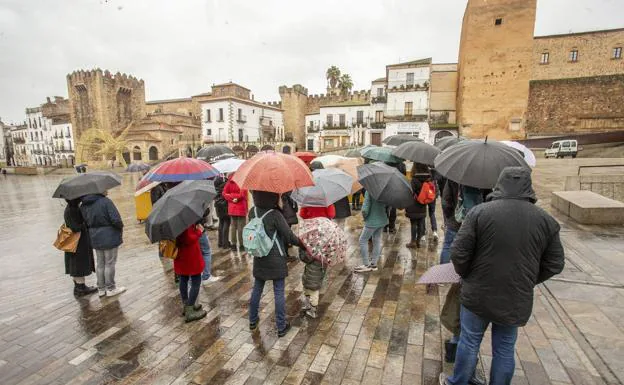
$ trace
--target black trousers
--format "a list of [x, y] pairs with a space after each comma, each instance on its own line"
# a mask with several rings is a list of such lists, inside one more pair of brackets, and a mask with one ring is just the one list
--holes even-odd
[[224, 217], [219, 217], [218, 228], [218, 247], [223, 247], [221, 248], [229, 247], [229, 234], [231, 219], [229, 215]]
[[397, 209], [392, 207], [386, 207], [386, 212], [388, 217], [389, 223], [387, 227], [390, 230], [396, 229], [395, 228], [397, 216]]
[[426, 230], [426, 217], [422, 217], [424, 218], [410, 219], [411, 231], [411, 241], [414, 242], [418, 241], [418, 240], [424, 236], [425, 236]]
[[352, 205], [353, 209], [360, 209], [361, 207], [361, 201], [360, 203], [361, 195], [362, 195], [361, 191], [356, 191], [358, 192], [353, 193], [352, 198]]

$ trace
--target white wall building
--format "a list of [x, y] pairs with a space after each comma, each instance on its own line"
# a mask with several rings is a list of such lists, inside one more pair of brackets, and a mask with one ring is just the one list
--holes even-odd
[[213, 86], [211, 96], [201, 101], [202, 121], [202, 134], [204, 142], [271, 142], [283, 140], [284, 134], [283, 110], [276, 106], [254, 101], [250, 95], [250, 90], [234, 83], [228, 83], [220, 85]]
[[367, 128], [372, 120], [370, 113], [370, 104], [367, 102], [355, 101], [344, 101], [321, 106], [318, 113], [306, 115], [306, 119], [307, 141], [306, 146], [308, 149], [312, 148], [316, 151], [321, 151], [350, 146], [361, 146], [365, 144], [365, 133]]
[[321, 152], [321, 126], [320, 113], [311, 113], [305, 115], [306, 141], [306, 151]]
[[11, 135], [13, 144], [14, 158], [15, 163], [19, 166], [26, 166], [30, 165], [30, 159], [31, 155], [30, 150], [30, 145], [28, 129], [26, 124], [22, 125], [16, 126], [11, 127]]
[[75, 161], [75, 142], [73, 138], [73, 132], [71, 122], [62, 123], [64, 122], [58, 122], [51, 125], [52, 129], [53, 137], [55, 160], [56, 164], [65, 167], [70, 167], [74, 165]]
[[52, 132], [51, 121], [43, 116], [41, 107], [26, 108], [26, 122], [29, 139], [30, 155], [30, 165], [37, 166], [51, 166], [55, 164], [54, 150], [52, 138]]

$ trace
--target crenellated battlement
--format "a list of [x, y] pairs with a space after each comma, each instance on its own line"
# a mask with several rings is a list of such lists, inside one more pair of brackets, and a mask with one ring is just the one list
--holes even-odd
[[278, 108], [282, 108], [282, 102], [280, 101], [271, 101], [267, 102], [263, 102], [263, 104], [274, 107]]
[[103, 70], [99, 68], [96, 68], [92, 70], [77, 70], [67, 75], [68, 84], [83, 84], [97, 81], [101, 81], [107, 85], [132, 89], [145, 87], [143, 79], [140, 79], [128, 74], [118, 72], [113, 75], [109, 70]]

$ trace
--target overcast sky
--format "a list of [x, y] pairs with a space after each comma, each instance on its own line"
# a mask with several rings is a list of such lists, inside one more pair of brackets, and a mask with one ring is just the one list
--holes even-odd
[[[53, 95], [67, 96], [65, 75], [73, 70], [99, 68], [128, 73], [145, 80], [147, 100], [185, 97], [210, 90], [212, 84], [232, 80], [250, 88], [259, 101], [279, 100], [278, 86], [299, 83], [307, 87], [310, 93], [323, 93], [326, 85], [324, 74], [327, 66], [336, 65], [352, 76], [356, 89], [369, 88], [371, 80], [384, 75], [385, 64], [432, 56], [435, 62], [456, 62], [462, 17], [467, 0], [102, 0], [0, 0], [0, 117], [6, 122], [24, 120], [24, 107], [37, 106]], [[537, 35], [624, 27], [624, 0], [538, 0]]]

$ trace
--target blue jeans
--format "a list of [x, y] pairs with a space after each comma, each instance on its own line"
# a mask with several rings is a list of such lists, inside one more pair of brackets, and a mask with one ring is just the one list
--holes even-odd
[[438, 231], [437, 230], [437, 222], [435, 214], [436, 209], [436, 205], [437, 199], [427, 205], [428, 207], [428, 212], [430, 220], [431, 226], [431, 230], [434, 232]]
[[[462, 305], [460, 318], [461, 322], [461, 332], [456, 355], [453, 375], [447, 379], [449, 385], [467, 385], [473, 374], [477, 363], [478, 354], [484, 333], [491, 322], [476, 315]], [[514, 349], [517, 337], [517, 327], [492, 323], [492, 359], [489, 385], [507, 385], [511, 384], [515, 368]]]
[[457, 232], [450, 229], [446, 226], [443, 245], [442, 250], [440, 256], [440, 264], [443, 264], [451, 262], [450, 253], [451, 246], [457, 233]]
[[[198, 297], [201, 283], [201, 276], [198, 274], [193, 276], [189, 276], [181, 275], [179, 288], [181, 296], [182, 301], [186, 306], [195, 305]], [[190, 280], [191, 284], [189, 289], [188, 284]]]
[[[359, 239], [360, 248], [363, 264], [367, 266], [370, 264], [376, 265], [380, 257], [382, 248], [382, 238], [383, 227], [372, 228], [364, 226], [363, 230]], [[373, 244], [373, 250], [372, 261], [369, 260], [368, 240], [372, 238]]]
[[[276, 325], [279, 332], [286, 327], [286, 314], [285, 291], [285, 279], [280, 279], [278, 280], [273, 280], [275, 311]], [[258, 314], [260, 301], [264, 287], [266, 281], [261, 280], [256, 278], [254, 284], [250, 300], [249, 311], [249, 319], [250, 323], [255, 323], [259, 321], [259, 317]]]
[[212, 255], [209, 240], [206, 232], [203, 232], [199, 239], [200, 247], [205, 264], [205, 266], [201, 276], [202, 280], [206, 280], [210, 278], [211, 274], [211, 259]]

